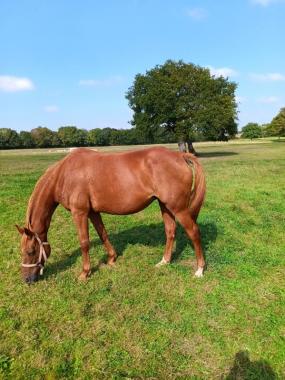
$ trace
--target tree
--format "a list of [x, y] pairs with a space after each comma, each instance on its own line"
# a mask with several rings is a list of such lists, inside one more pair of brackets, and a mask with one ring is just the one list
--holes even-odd
[[58, 131], [58, 136], [63, 146], [69, 147], [82, 146], [86, 146], [87, 144], [87, 136], [88, 134], [86, 130], [81, 129], [77, 129], [77, 127], [75, 126], [63, 126], [65, 127], [60, 127]]
[[88, 131], [84, 129], [78, 129], [77, 132], [77, 142], [76, 146], [87, 146], [88, 144], [87, 140], [88, 136]]
[[87, 142], [89, 146], [94, 146], [98, 145], [98, 137], [100, 133], [101, 130], [98, 128], [97, 128], [88, 131]]
[[95, 128], [97, 129], [93, 129], [88, 132], [88, 142], [90, 145], [99, 146], [109, 146], [111, 143], [112, 135], [113, 131], [117, 131], [116, 130], [109, 128], [105, 128], [101, 129], [99, 128]]
[[140, 74], [136, 75], [133, 86], [130, 87], [126, 95], [130, 106], [134, 113], [131, 123], [143, 134], [149, 143], [154, 142], [158, 127], [164, 127], [167, 131], [175, 134], [177, 141], [188, 142], [191, 150], [194, 135], [201, 134], [212, 140], [218, 139], [223, 129], [227, 136], [235, 135], [237, 129], [235, 121], [237, 116], [237, 105], [235, 99], [235, 90], [237, 85], [220, 76], [217, 78], [211, 75], [209, 70], [190, 63], [186, 64], [182, 61], [177, 62], [169, 60], [163, 65], [156, 66], [144, 75]]
[[51, 144], [52, 142], [52, 147], [58, 147], [62, 146], [62, 143], [58, 136], [58, 133], [57, 132], [53, 132], [52, 139]]
[[241, 137], [244, 138], [250, 138], [251, 140], [255, 138], [259, 138], [262, 137], [262, 128], [256, 123], [251, 123], [253, 122], [249, 123], [245, 126], [242, 129], [242, 133]]
[[270, 123], [266, 123], [261, 125], [262, 137], [268, 137], [272, 136], [272, 132], [270, 130]]
[[0, 149], [18, 148], [20, 145], [20, 139], [18, 134], [16, 131], [9, 128], [0, 128]]
[[16, 131], [9, 128], [0, 128], [0, 149], [3, 149], [16, 148], [20, 146], [20, 140], [18, 135]]
[[134, 128], [130, 128], [132, 129], [128, 129], [122, 130], [120, 131], [121, 135], [121, 140], [123, 145], [132, 145], [139, 144], [140, 142], [136, 133], [136, 129]]
[[272, 133], [271, 136], [279, 136], [277, 137], [285, 136], [285, 107], [281, 108], [278, 114], [274, 117], [269, 126], [269, 131]]
[[32, 136], [31, 132], [25, 131], [21, 131], [19, 135], [20, 140], [22, 149], [23, 148], [31, 148], [35, 146], [35, 143]]
[[35, 143], [36, 147], [43, 148], [47, 147], [51, 147], [53, 144], [53, 132], [49, 129], [48, 128], [39, 126], [39, 127], [36, 128], [31, 130], [31, 135]]

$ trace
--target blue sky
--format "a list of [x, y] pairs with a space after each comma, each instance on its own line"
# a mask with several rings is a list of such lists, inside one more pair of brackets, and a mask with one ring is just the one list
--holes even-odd
[[90, 129], [100, 127], [128, 128], [131, 113], [124, 95], [137, 73], [143, 73], [157, 64], [163, 64], [167, 59], [182, 60], [211, 68], [213, 74], [223, 74], [238, 83], [239, 119], [240, 128], [248, 121], [269, 122], [285, 103], [285, 51], [284, 47], [285, 31], [285, 0], [171, 0], [107, 0], [103, 1], [73, 0], [31, 0], [11, 1], [0, 0], [0, 126], [20, 130], [29, 130], [40, 125], [54, 130], [63, 125], [75, 125], [80, 128]]

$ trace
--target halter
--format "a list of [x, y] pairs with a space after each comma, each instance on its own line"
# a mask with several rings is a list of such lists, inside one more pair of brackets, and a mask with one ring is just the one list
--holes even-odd
[[44, 245], [49, 245], [49, 243], [47, 242], [42, 242], [37, 234], [35, 233], [34, 235], [38, 242], [40, 247], [40, 251], [39, 256], [37, 263], [29, 264], [21, 263], [22, 267], [29, 268], [36, 267], [40, 267], [40, 275], [44, 275], [43, 274], [44, 265], [41, 263], [43, 258], [44, 264], [45, 264], [47, 260], [47, 256], [44, 247]]

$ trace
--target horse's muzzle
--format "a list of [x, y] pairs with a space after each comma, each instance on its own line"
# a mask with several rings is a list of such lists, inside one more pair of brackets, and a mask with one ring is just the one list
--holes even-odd
[[31, 275], [25, 278], [25, 282], [29, 285], [30, 285], [35, 282], [38, 281], [39, 278], [38, 275], [34, 274]]

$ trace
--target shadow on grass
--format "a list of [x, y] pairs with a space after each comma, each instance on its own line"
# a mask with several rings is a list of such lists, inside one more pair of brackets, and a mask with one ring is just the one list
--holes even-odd
[[269, 141], [276, 143], [285, 143], [285, 139], [283, 138], [284, 139], [280, 138], [282, 139], [275, 139], [273, 141], [273, 139]]
[[244, 351], [239, 351], [241, 352], [236, 353], [233, 365], [228, 375], [222, 377], [223, 380], [273, 380], [277, 379], [277, 376], [269, 364], [269, 363], [263, 360], [253, 361], [250, 360], [248, 352]]
[[[160, 223], [147, 225], [140, 225], [115, 233], [110, 233], [109, 238], [117, 252], [118, 256], [122, 256], [128, 244], [129, 245], [133, 245], [138, 244], [150, 247], [164, 246], [165, 242], [164, 223]], [[81, 254], [80, 247], [57, 262], [52, 263], [47, 266], [47, 270], [45, 274], [46, 278], [54, 274], [65, 270], [73, 265]], [[202, 238], [202, 242], [205, 258], [207, 254], [207, 249], [211, 242], [215, 242], [217, 235], [217, 226], [213, 223], [199, 223]], [[173, 262], [178, 261], [184, 249], [190, 242], [183, 228], [179, 225], [177, 225], [176, 240], [176, 249], [173, 255], [172, 260]], [[92, 267], [92, 273], [96, 272], [102, 264], [107, 261], [101, 259], [97, 265]], [[98, 239], [91, 241], [91, 246], [95, 248], [102, 243]], [[162, 256], [163, 251], [161, 253]]]
[[229, 156], [238, 155], [238, 153], [236, 152], [218, 151], [215, 151], [213, 152], [198, 152], [197, 154], [198, 158], [205, 158], [218, 157]]

